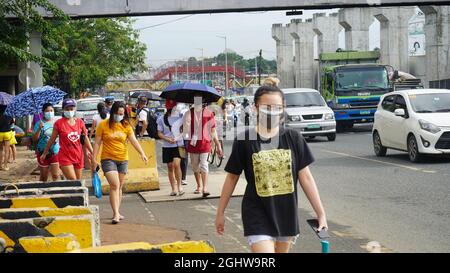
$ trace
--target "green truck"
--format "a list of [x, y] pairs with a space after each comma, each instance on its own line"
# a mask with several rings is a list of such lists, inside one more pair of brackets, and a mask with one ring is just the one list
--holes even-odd
[[389, 77], [390, 73], [394, 73], [393, 68], [389, 66], [379, 64], [380, 55], [379, 51], [342, 51], [330, 53], [321, 53], [319, 59], [320, 83], [320, 91], [329, 106], [334, 111], [337, 124], [337, 130], [341, 131], [346, 128], [352, 128], [355, 123], [364, 123], [373, 122], [375, 112], [381, 96], [393, 90], [393, 86], [390, 82]]

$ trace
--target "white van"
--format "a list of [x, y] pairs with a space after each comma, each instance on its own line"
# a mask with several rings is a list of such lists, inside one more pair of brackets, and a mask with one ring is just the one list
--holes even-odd
[[329, 108], [320, 93], [316, 89], [300, 88], [293, 88], [291, 89], [282, 89], [285, 96], [286, 109], [285, 112], [285, 124], [287, 128], [291, 128], [299, 130], [303, 136], [313, 138], [316, 136], [326, 136], [330, 142], [336, 140], [336, 123], [333, 110]]

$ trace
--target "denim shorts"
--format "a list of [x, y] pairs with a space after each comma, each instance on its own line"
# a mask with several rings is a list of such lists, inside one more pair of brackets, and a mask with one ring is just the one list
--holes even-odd
[[298, 237], [298, 235], [296, 236], [283, 236], [275, 237], [267, 235], [251, 235], [246, 237], [250, 246], [261, 241], [272, 240], [270, 241], [279, 242], [292, 242], [292, 244], [295, 244]]
[[105, 173], [112, 171], [117, 171], [118, 173], [127, 174], [128, 172], [128, 161], [118, 161], [107, 159], [103, 160], [101, 160], [101, 166], [104, 174]]

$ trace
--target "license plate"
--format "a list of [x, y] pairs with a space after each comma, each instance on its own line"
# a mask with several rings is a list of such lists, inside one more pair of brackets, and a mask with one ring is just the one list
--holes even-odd
[[308, 125], [307, 128], [310, 129], [319, 129], [322, 127], [318, 124], [310, 124], [312, 125]]
[[360, 111], [360, 114], [363, 115], [370, 115], [370, 111], [366, 110], [367, 111]]

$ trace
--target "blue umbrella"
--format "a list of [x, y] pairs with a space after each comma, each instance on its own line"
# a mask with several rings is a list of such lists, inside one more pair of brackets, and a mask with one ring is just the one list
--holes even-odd
[[0, 92], [0, 105], [7, 105], [11, 102], [14, 97], [13, 95], [3, 92]]
[[194, 103], [194, 95], [198, 95], [202, 96], [204, 102], [209, 103], [218, 101], [221, 97], [221, 96], [216, 89], [206, 85], [197, 83], [184, 82], [186, 83], [174, 84], [167, 87], [160, 95], [160, 97], [173, 100], [178, 102], [189, 103]]
[[56, 104], [62, 100], [66, 94], [66, 93], [57, 88], [49, 86], [42, 86], [44, 87], [31, 88], [25, 91], [14, 97], [10, 104], [6, 108], [5, 114], [12, 117], [20, 117], [37, 114], [41, 112], [41, 108], [45, 103], [49, 103]]

